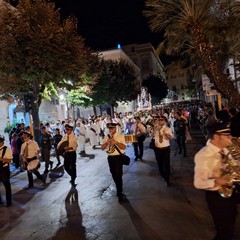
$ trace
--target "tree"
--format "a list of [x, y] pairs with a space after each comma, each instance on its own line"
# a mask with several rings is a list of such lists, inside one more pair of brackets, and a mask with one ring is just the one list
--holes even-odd
[[166, 97], [168, 88], [166, 84], [163, 79], [159, 76], [155, 75], [150, 75], [147, 79], [143, 81], [142, 85], [148, 88], [148, 92], [151, 94], [152, 100], [152, 104], [155, 105], [159, 104], [160, 103], [162, 99]]
[[137, 79], [136, 74], [133, 68], [123, 60], [116, 61], [112, 60], [102, 60], [100, 63], [101, 72], [98, 79], [96, 84], [90, 89], [85, 89], [85, 95], [84, 93], [84, 89], [79, 89], [75, 91], [74, 90], [75, 94], [71, 92], [72, 98], [70, 101], [74, 102], [75, 100], [76, 105], [80, 105], [86, 107], [92, 106], [95, 107], [99, 105], [99, 104], [104, 105], [109, 104], [113, 107], [116, 106], [117, 102], [125, 102], [130, 101], [136, 99], [140, 86], [140, 85]]
[[240, 96], [237, 90], [224, 72], [225, 64], [229, 57], [233, 57], [238, 52], [233, 52], [229, 46], [239, 42], [233, 34], [233, 28], [237, 33], [240, 30], [239, 23], [236, 16], [240, 6], [234, 3], [235, 1], [229, 1], [222, 0], [219, 5], [216, 0], [204, 0], [200, 1], [196, 0], [184, 0], [180, 1], [172, 0], [164, 0], [160, 1], [156, 0], [147, 0], [146, 5], [145, 16], [149, 18], [149, 24], [153, 32], [165, 30], [165, 42], [164, 44], [168, 51], [172, 53], [180, 53], [187, 49], [190, 54], [194, 51], [201, 60], [202, 65], [205, 71], [218, 90], [223, 96], [227, 97], [232, 104], [240, 105]]
[[[0, 78], [1, 80], [0, 93], [17, 95], [32, 94], [34, 107], [32, 111], [35, 139], [38, 140], [39, 132], [39, 119], [38, 114], [39, 106], [44, 95], [48, 95], [58, 88], [63, 88], [70, 89], [84, 85], [90, 85], [94, 84], [95, 74], [95, 69], [98, 65], [98, 56], [94, 55], [84, 44], [83, 38], [77, 34], [77, 22], [75, 17], [69, 17], [61, 22], [59, 13], [55, 8], [54, 4], [40, 0], [33, 1], [30, 0], [20, 1], [14, 9], [6, 7], [0, 9]], [[92, 77], [87, 78], [83, 77], [86, 73]]]

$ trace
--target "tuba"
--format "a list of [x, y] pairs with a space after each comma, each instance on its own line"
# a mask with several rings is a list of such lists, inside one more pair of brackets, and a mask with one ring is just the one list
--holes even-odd
[[223, 170], [222, 174], [227, 176], [227, 177], [232, 183], [232, 185], [228, 186], [222, 186], [218, 191], [221, 196], [225, 198], [227, 198], [231, 197], [234, 189], [239, 182], [240, 184], [240, 141], [235, 137], [231, 139], [231, 143], [227, 148], [229, 152], [222, 160], [223, 166]]

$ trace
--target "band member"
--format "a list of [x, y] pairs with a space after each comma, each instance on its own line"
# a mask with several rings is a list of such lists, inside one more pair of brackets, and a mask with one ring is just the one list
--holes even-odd
[[225, 148], [229, 146], [231, 140], [230, 129], [221, 124], [216, 123], [213, 127], [209, 128], [209, 135], [210, 139], [207, 143], [195, 156], [194, 186], [199, 189], [205, 189], [207, 203], [215, 225], [216, 233], [215, 240], [228, 240], [233, 239], [235, 225], [237, 214], [237, 195], [234, 189], [231, 197], [225, 198], [220, 195], [218, 191], [224, 187], [232, 185], [231, 180], [226, 175], [222, 174], [223, 166], [223, 162], [222, 160], [224, 156]]
[[73, 130], [74, 128], [72, 124], [70, 123], [68, 124], [66, 124], [65, 127], [66, 134], [58, 144], [57, 148], [61, 147], [61, 145], [63, 142], [67, 142], [68, 143], [66, 147], [64, 147], [64, 152], [65, 150], [64, 157], [64, 168], [71, 178], [70, 182], [72, 186], [72, 187], [76, 187], [75, 181], [76, 177], [76, 158], [77, 158], [76, 154], [76, 150], [78, 145], [77, 143], [78, 139], [77, 138], [74, 134]]
[[155, 140], [155, 147], [154, 149], [156, 160], [157, 161], [160, 174], [163, 177], [165, 181], [167, 186], [170, 186], [170, 141], [173, 137], [173, 135], [171, 129], [166, 125], [167, 119], [163, 116], [162, 115], [159, 119], [159, 125], [154, 129], [152, 138], [153, 137]]
[[135, 161], [139, 160], [138, 159], [142, 160], [143, 154], [144, 142], [145, 138], [146, 130], [145, 126], [141, 123], [141, 121], [140, 117], [135, 117], [135, 122], [132, 126], [131, 130], [130, 131], [131, 133], [137, 136], [138, 142], [134, 142], [133, 144], [135, 156]]
[[[0, 135], [0, 182], [1, 180], [5, 188], [6, 194], [6, 206], [8, 207], [12, 205], [12, 194], [10, 180], [10, 172], [9, 165], [11, 162], [13, 158], [11, 149], [3, 144], [5, 139], [4, 136]], [[0, 196], [0, 202], [1, 200], [1, 194]]]
[[[26, 168], [27, 167], [27, 163], [28, 164], [32, 161], [38, 159], [40, 156], [40, 149], [38, 143], [33, 140], [31, 140], [31, 134], [27, 132], [24, 132], [23, 135], [24, 142], [21, 147], [21, 153], [20, 151], [21, 159], [25, 164]], [[41, 175], [37, 169], [33, 170], [30, 170], [32, 171], [27, 170], [27, 174], [29, 183], [27, 189], [29, 189], [33, 187], [34, 186], [33, 181], [33, 173], [35, 174], [37, 178], [41, 181], [42, 184], [45, 184], [45, 180], [42, 175]]]
[[117, 195], [119, 199], [119, 201], [123, 201], [123, 188], [122, 177], [123, 173], [122, 168], [123, 168], [119, 153], [116, 149], [116, 146], [123, 154], [126, 147], [126, 145], [125, 138], [123, 134], [117, 132], [116, 128], [117, 124], [113, 123], [108, 123], [107, 126], [109, 130], [110, 133], [104, 138], [103, 143], [101, 146], [101, 150], [105, 150], [105, 148], [108, 155], [108, 160], [109, 168], [116, 186], [117, 191]]
[[52, 141], [53, 143], [52, 137], [48, 132], [47, 134], [46, 128], [44, 125], [41, 129], [40, 143], [41, 151], [42, 161], [46, 162], [45, 163], [45, 169], [44, 173], [47, 173], [49, 170], [49, 164], [51, 169], [52, 169], [53, 163], [54, 162], [50, 161], [50, 154], [52, 146]]

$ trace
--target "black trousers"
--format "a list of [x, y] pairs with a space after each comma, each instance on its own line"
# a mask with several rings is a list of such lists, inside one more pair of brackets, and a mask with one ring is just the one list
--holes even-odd
[[64, 168], [68, 174], [70, 177], [71, 175], [71, 183], [74, 184], [76, 177], [76, 160], [77, 156], [75, 151], [71, 152], [69, 152], [65, 153], [64, 158]]
[[28, 171], [27, 169], [27, 173], [29, 184], [29, 186], [32, 187], [33, 185], [33, 174], [40, 180], [43, 182], [44, 182], [44, 178], [43, 177], [39, 172], [38, 170]]
[[234, 232], [236, 219], [237, 215], [237, 195], [233, 193], [233, 195], [229, 198], [225, 198], [221, 197], [219, 193], [216, 191], [206, 191], [206, 198], [210, 212], [212, 216], [215, 225], [216, 231], [217, 232], [215, 237], [214, 240], [229, 240], [233, 239]]
[[[139, 136], [138, 137], [138, 142], [134, 142], [133, 144], [134, 148], [135, 157], [138, 158], [142, 159], [143, 155], [144, 144], [145, 136], [146, 135], [141, 135]], [[139, 152], [138, 150], [139, 147]]]
[[50, 155], [51, 149], [47, 148], [42, 148], [41, 151], [42, 157], [42, 161], [45, 162], [45, 170], [48, 170], [50, 161]]
[[184, 155], [186, 155], [186, 142], [185, 144], [186, 139], [185, 135], [176, 135], [176, 141], [180, 152], [182, 152], [182, 150], [184, 151]]
[[120, 155], [115, 155], [117, 156], [108, 156], [108, 162], [110, 171], [112, 175], [112, 177], [115, 183], [117, 191], [117, 195], [121, 195], [123, 190], [122, 176], [123, 174], [123, 166], [120, 157]]
[[157, 148], [154, 149], [156, 160], [157, 161], [160, 174], [164, 179], [167, 183], [169, 183], [170, 173], [170, 147], [160, 148], [155, 147]]
[[12, 201], [12, 196], [10, 180], [10, 172], [9, 167], [1, 167], [0, 170], [0, 182], [1, 180], [5, 188], [6, 194], [6, 201], [8, 205], [10, 205]]

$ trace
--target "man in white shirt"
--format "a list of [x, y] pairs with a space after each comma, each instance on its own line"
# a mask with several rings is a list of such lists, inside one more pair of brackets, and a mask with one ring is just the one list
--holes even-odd
[[[11, 162], [13, 158], [11, 149], [9, 147], [5, 146], [4, 145], [4, 140], [5, 140], [4, 136], [0, 135], [0, 182], [2, 182], [5, 188], [6, 194], [6, 207], [7, 207], [11, 206], [12, 202], [12, 196], [10, 180], [10, 172], [9, 165]], [[0, 203], [1, 201], [1, 194], [0, 196]]]
[[160, 174], [164, 179], [166, 183], [166, 186], [169, 187], [170, 185], [170, 141], [173, 137], [173, 134], [170, 128], [166, 125], [167, 120], [168, 119], [163, 116], [162, 115], [159, 119], [159, 123], [156, 128], [154, 128], [153, 134], [152, 138], [153, 137], [155, 141], [155, 147], [154, 149], [156, 160], [157, 161]]
[[140, 117], [135, 117], [135, 122], [132, 126], [130, 130], [131, 133], [137, 136], [137, 142], [134, 142], [133, 144], [135, 156], [135, 161], [139, 160], [138, 159], [142, 160], [143, 155], [144, 151], [144, 141], [146, 137], [146, 130], [145, 126], [141, 123], [141, 121]]
[[[27, 132], [24, 132], [23, 135], [24, 142], [21, 147], [21, 153], [20, 151], [21, 159], [25, 164], [27, 169], [27, 166], [31, 161], [38, 160], [40, 156], [40, 150], [39, 146], [36, 141], [31, 140], [31, 134]], [[43, 176], [39, 173], [38, 169], [40, 166], [40, 162], [37, 166], [36, 164], [36, 168], [31, 170], [27, 170], [27, 174], [29, 183], [27, 188], [25, 189], [29, 189], [33, 187], [33, 173], [35, 174], [37, 178], [41, 181], [42, 184], [45, 184], [45, 180]]]
[[117, 191], [117, 195], [120, 201], [124, 200], [123, 199], [123, 192], [122, 194], [123, 188], [122, 177], [123, 173], [122, 169], [123, 167], [120, 154], [117, 150], [116, 147], [123, 153], [126, 148], [126, 144], [124, 135], [120, 133], [118, 133], [116, 129], [117, 125], [116, 123], [108, 123], [107, 126], [109, 129], [109, 135], [105, 136], [102, 146], [101, 144], [101, 149], [104, 150], [106, 149], [108, 156], [108, 158], [109, 168], [116, 186]]
[[222, 189], [229, 187], [233, 184], [229, 177], [223, 173], [224, 166], [223, 162], [224, 154], [224, 150], [231, 144], [231, 140], [230, 129], [222, 124], [215, 123], [209, 130], [209, 136], [210, 140], [208, 141], [206, 146], [204, 147], [195, 155], [194, 184], [195, 188], [206, 190], [206, 200], [214, 222], [216, 230], [215, 240], [228, 240], [233, 239], [236, 218], [237, 216], [237, 200], [239, 199], [239, 195], [233, 190], [231, 197], [222, 197], [219, 192]]
[[66, 135], [64, 136], [63, 137], [59, 143], [58, 142], [57, 148], [59, 148], [64, 141], [68, 142], [67, 146], [65, 147], [64, 148], [65, 153], [64, 154], [64, 168], [71, 178], [70, 182], [73, 188], [77, 187], [76, 186], [75, 182], [76, 176], [76, 158], [77, 158], [76, 154], [76, 150], [78, 145], [77, 141], [78, 141], [77, 137], [74, 135], [73, 128], [74, 130], [73, 124], [69, 123], [70, 124], [66, 124], [65, 127]]

